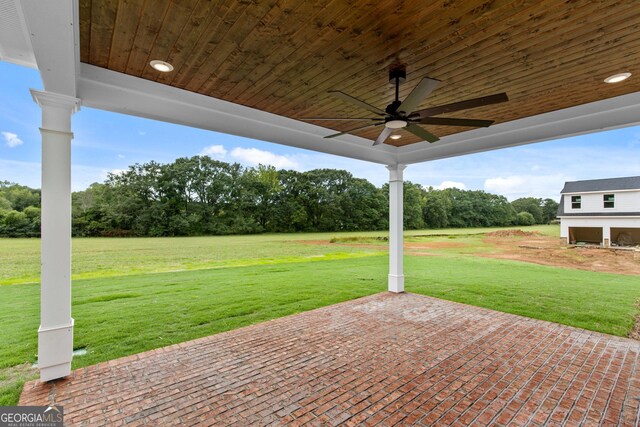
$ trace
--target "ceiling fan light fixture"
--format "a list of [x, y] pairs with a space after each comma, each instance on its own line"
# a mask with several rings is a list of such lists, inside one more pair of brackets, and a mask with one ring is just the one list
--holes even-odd
[[403, 136], [399, 134], [394, 134], [390, 136], [391, 139], [396, 140], [400, 139]]
[[624, 73], [620, 73], [612, 75], [604, 79], [605, 84], [606, 83], [618, 83], [623, 81], [627, 79], [631, 76], [631, 73], [627, 72], [622, 72]]
[[163, 72], [169, 72], [173, 71], [174, 67], [169, 63], [161, 60], [151, 60], [150, 63], [151, 67], [158, 71]]
[[408, 125], [407, 121], [398, 119], [394, 119], [389, 121], [385, 123], [385, 127], [389, 128], [390, 129], [398, 129], [403, 128]]

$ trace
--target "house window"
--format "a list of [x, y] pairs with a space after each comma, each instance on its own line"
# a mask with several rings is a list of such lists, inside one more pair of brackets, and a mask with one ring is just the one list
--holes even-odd
[[614, 194], [606, 194], [604, 195], [603, 196], [604, 208], [614, 208]]
[[581, 207], [581, 196], [571, 196], [571, 205], [572, 209], [580, 209]]

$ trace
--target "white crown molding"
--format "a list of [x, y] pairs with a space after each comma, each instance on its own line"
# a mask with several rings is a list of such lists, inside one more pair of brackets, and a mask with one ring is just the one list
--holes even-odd
[[73, 113], [78, 112], [82, 101], [78, 98], [56, 93], [31, 89], [30, 91], [35, 102], [41, 107], [46, 106], [62, 108], [68, 108]]

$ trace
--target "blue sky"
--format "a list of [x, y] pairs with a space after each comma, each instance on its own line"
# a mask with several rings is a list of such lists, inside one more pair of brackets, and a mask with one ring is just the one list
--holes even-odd
[[[384, 166], [248, 139], [87, 108], [83, 108], [73, 118], [72, 182], [74, 191], [84, 189], [91, 183], [104, 180], [107, 173], [124, 169], [129, 165], [153, 160], [163, 163], [182, 157], [206, 153], [217, 159], [252, 166], [260, 163], [304, 171], [316, 168], [337, 168], [349, 170], [355, 176], [367, 179], [379, 186], [387, 180], [387, 172]], [[455, 186], [466, 189], [482, 190], [504, 195], [511, 200], [526, 196], [558, 198], [564, 181], [636, 175], [640, 175], [640, 126], [617, 130], [435, 161], [409, 166], [404, 174], [406, 179], [428, 186], [440, 187]], [[40, 110], [30, 97], [29, 88], [42, 89], [38, 71], [0, 61], [0, 180], [7, 180], [34, 187], [40, 187]]]

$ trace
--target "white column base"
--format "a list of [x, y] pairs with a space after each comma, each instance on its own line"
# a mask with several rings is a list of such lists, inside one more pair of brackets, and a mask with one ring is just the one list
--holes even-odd
[[389, 274], [388, 277], [388, 291], [395, 293], [403, 293], [404, 291], [404, 275], [395, 275]]
[[40, 374], [40, 381], [45, 382], [63, 378], [69, 376], [71, 372], [71, 362], [66, 362], [59, 365], [43, 368], [39, 368]]
[[41, 326], [38, 331], [38, 367], [40, 371], [40, 377], [41, 381], [48, 381], [64, 377], [69, 375], [71, 371], [71, 363], [73, 355], [73, 339], [74, 319], [71, 319], [71, 324], [50, 328], [44, 328]]

